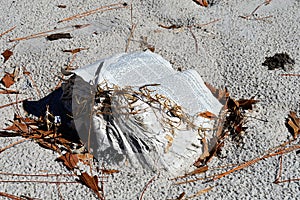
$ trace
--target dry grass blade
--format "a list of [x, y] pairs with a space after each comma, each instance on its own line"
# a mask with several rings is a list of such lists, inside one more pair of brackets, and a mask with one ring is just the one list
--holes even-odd
[[10, 32], [16, 28], [16, 26], [13, 27], [7, 30], [0, 34], [0, 38], [1, 37], [6, 34]]
[[66, 18], [63, 19], [57, 22], [59, 23], [72, 20], [75, 19], [85, 17], [92, 14], [99, 12], [103, 12], [115, 9], [123, 8], [127, 7], [127, 4], [125, 3], [114, 3], [116, 4], [105, 5], [107, 6], [102, 6], [93, 10], [90, 10], [73, 16]]

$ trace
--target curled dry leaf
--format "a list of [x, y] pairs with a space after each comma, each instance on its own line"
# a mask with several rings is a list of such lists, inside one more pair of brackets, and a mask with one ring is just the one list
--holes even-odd
[[291, 128], [292, 134], [294, 139], [297, 139], [298, 135], [299, 133], [300, 135], [300, 118], [297, 117], [295, 112], [291, 111], [289, 115], [289, 117], [287, 121], [287, 125]]

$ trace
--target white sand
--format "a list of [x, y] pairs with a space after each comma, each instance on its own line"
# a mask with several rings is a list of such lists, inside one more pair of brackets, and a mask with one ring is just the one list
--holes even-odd
[[[265, 122], [249, 118], [248, 127], [243, 147], [239, 147], [233, 143], [227, 143], [222, 151], [225, 158], [215, 158], [210, 165], [215, 166], [231, 163], [238, 163], [261, 155], [264, 151], [281, 143], [291, 137], [285, 126], [285, 119], [290, 110], [300, 112], [299, 77], [282, 77], [283, 70], [270, 71], [262, 64], [266, 56], [272, 56], [276, 53], [286, 52], [296, 61], [295, 69], [287, 73], [300, 73], [299, 63], [300, 49], [299, 41], [300, 35], [300, 0], [273, 0], [268, 6], [263, 6], [257, 11], [258, 17], [273, 15], [267, 21], [242, 19], [238, 16], [251, 13], [264, 0], [221, 0], [211, 7], [205, 8], [195, 4], [192, 0], [179, 1], [171, 0], [145, 1], [133, 0], [133, 22], [137, 24], [128, 51], [144, 50], [140, 43], [142, 36], [147, 37], [149, 44], [155, 46], [155, 51], [173, 64], [174, 68], [195, 69], [199, 72], [204, 80], [215, 86], [227, 86], [232, 96], [238, 98], [248, 98], [255, 95], [260, 102], [252, 115], [269, 121]], [[1, 52], [16, 45], [12, 50], [15, 54], [0, 69], [0, 75], [3, 76], [5, 71], [12, 72], [14, 66], [26, 66], [43, 96], [49, 93], [59, 81], [60, 68], [66, 66], [71, 58], [71, 54], [62, 52], [64, 49], [89, 48], [77, 54], [74, 65], [80, 67], [91, 63], [101, 58], [125, 51], [126, 43], [130, 33], [131, 22], [130, 9], [113, 10], [62, 23], [56, 23], [66, 17], [116, 2], [110, 0], [98, 1], [89, 1], [81, 0], [73, 1], [45, 0], [19, 1], [7, 0], [1, 2], [0, 33], [16, 25], [13, 31], [0, 38]], [[273, 184], [278, 170], [278, 157], [273, 157], [214, 182], [204, 184], [200, 181], [178, 186], [174, 185], [162, 175], [149, 186], [144, 195], [144, 199], [175, 199], [183, 191], [189, 196], [206, 187], [215, 186], [213, 190], [195, 199], [300, 199], [300, 182]], [[42, 148], [33, 142], [28, 141], [0, 153], [0, 172], [35, 174], [40, 173], [69, 173], [62, 164], [54, 161], [58, 154]], [[97, 199], [91, 191], [81, 184], [64, 184], [58, 185], [39, 183], [0, 183], [0, 191], [19, 196], [23, 195], [41, 199], [59, 199], [59, 193], [66, 199]], [[145, 185], [155, 174], [144, 173], [140, 171], [124, 172], [111, 176], [104, 186], [106, 199], [138, 199]], [[12, 43], [6, 42], [10, 39], [76, 24], [91, 24], [91, 26], [71, 32], [73, 38], [53, 41], [47, 41], [44, 37]], [[295, 152], [284, 156], [283, 179], [300, 177], [299, 168], [299, 156]], [[35, 89], [26, 84], [25, 76], [11, 88], [20, 90], [19, 99], [30, 97], [39, 98]], [[188, 28], [169, 30], [159, 27], [158, 24], [169, 25], [173, 24], [186, 26], [206, 23], [216, 19], [222, 20], [201, 28], [192, 28], [192, 32], [197, 39], [198, 49], [197, 54], [194, 37]], [[25, 177], [13, 177], [0, 174], [0, 180], [34, 180], [73, 181], [75, 178]], [[15, 111], [12, 107], [0, 109], [1, 117], [0, 124], [3, 128], [12, 118]], [[0, 143], [1, 148], [21, 138], [1, 138]], [[8, 95], [0, 95], [1, 105], [10, 102]], [[57, 8], [58, 4], [65, 4], [67, 8]], [[13, 102], [17, 96], [10, 94]]]

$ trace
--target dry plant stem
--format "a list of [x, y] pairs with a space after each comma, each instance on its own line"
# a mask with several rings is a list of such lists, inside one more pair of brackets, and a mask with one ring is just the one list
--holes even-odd
[[255, 13], [260, 7], [264, 5], [268, 5], [271, 1], [272, 0], [266, 0], [266, 1], [257, 6], [249, 15], [243, 16], [238, 16], [244, 19], [249, 19], [247, 20], [251, 19], [252, 16], [255, 20], [264, 20], [264, 19], [272, 17], [271, 15], [269, 16], [258, 18], [255, 17]]
[[37, 183], [52, 184], [81, 184], [80, 182], [76, 181], [48, 181], [32, 180], [0, 180], [0, 183]]
[[[296, 181], [300, 181], [300, 178], [294, 178], [294, 179], [280, 180], [277, 181], [276, 184], [283, 183]], [[274, 181], [274, 183], [275, 183], [275, 182]]]
[[[75, 61], [76, 57], [76, 53], [74, 54], [72, 54], [72, 58], [70, 62], [68, 64], [65, 70], [67, 70], [67, 72], [70, 68], [73, 62]], [[62, 75], [61, 78], [57, 84], [55, 88], [56, 89], [57, 89], [61, 86], [62, 82], [64, 79], [64, 75]]]
[[198, 43], [197, 39], [195, 35], [192, 31], [192, 29], [193, 28], [189, 27], [189, 30], [192, 36], [195, 41], [195, 48], [197, 54], [198, 52]]
[[283, 155], [280, 156], [279, 165], [279, 169], [278, 174], [274, 182], [275, 183], [279, 183], [277, 182], [281, 179], [282, 173], [282, 165]]
[[17, 104], [30, 99], [31, 98], [26, 98], [28, 99], [25, 99], [18, 101], [10, 103], [0, 106], [0, 109], [10, 106]]
[[129, 37], [127, 40], [126, 49], [125, 47], [125, 52], [128, 52], [129, 47], [132, 36], [133, 38], [134, 31], [137, 25], [138, 24], [132, 24]]
[[[36, 84], [31, 75], [31, 73], [29, 73], [28, 76], [34, 87], [37, 93], [39, 98], [41, 98], [41, 93]], [[23, 66], [23, 71], [24, 71], [28, 72], [25, 66]]]
[[20, 174], [14, 173], [4, 172], [0, 172], [0, 175], [13, 176], [19, 176], [23, 177], [21, 176], [30, 177], [49, 177], [58, 176], [56, 177], [60, 176], [67, 177], [74, 176], [78, 176], [74, 174]]
[[0, 192], [0, 196], [1, 196], [14, 200], [23, 200], [25, 199], [14, 195], [2, 192]]
[[69, 21], [75, 19], [80, 18], [93, 14], [97, 12], [103, 12], [107, 11], [121, 8], [125, 8], [127, 6], [123, 4], [125, 3], [114, 3], [116, 4], [105, 5], [107, 6], [102, 6], [93, 10], [87, 11], [70, 17], [62, 19], [63, 20], [58, 21], [58, 23], [64, 22], [65, 21]]
[[245, 168], [256, 163], [261, 160], [272, 157], [279, 155], [285, 154], [295, 150], [300, 149], [300, 145], [293, 145], [295, 146], [284, 148], [286, 149], [280, 149], [276, 152], [274, 153], [270, 153], [265, 155], [261, 157], [256, 158], [249, 161], [245, 162], [238, 166], [230, 170], [220, 174], [213, 176], [212, 180], [217, 180], [234, 172]]
[[60, 188], [60, 184], [58, 183], [55, 185], [57, 186], [57, 190], [60, 200], [64, 200], [64, 199], [61, 192]]
[[193, 195], [187, 197], [184, 199], [191, 199], [199, 196], [210, 191], [215, 187], [211, 186], [209, 187], [208, 187], [199, 191]]
[[300, 74], [279, 74], [282, 76], [300, 76]]
[[28, 140], [27, 138], [23, 139], [22, 139], [13, 143], [12, 143], [9, 145], [5, 147], [0, 149], [0, 153], [1, 153], [6, 150], [16, 145], [24, 142]]
[[0, 34], [0, 38], [1, 37], [6, 34], [10, 32], [16, 28], [16, 26], [13, 27], [4, 32]]
[[[155, 180], [156, 176], [153, 176], [147, 183], [144, 188], [139, 198], [139, 200], [142, 200], [145, 192], [146, 190], [153, 181]], [[158, 173], [157, 178], [159, 175]]]
[[63, 30], [73, 30], [81, 28], [84, 28], [90, 25], [91, 24], [86, 24], [82, 25], [77, 25], [71, 26], [55, 29], [42, 32], [38, 33], [23, 37], [12, 39], [9, 40], [9, 42], [12, 42], [31, 39], [35, 38], [44, 37], [45, 37], [49, 35], [53, 32], [55, 32]]

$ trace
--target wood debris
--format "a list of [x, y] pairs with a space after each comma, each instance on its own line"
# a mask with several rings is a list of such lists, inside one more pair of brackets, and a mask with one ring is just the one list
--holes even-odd
[[71, 39], [72, 37], [70, 33], [57, 33], [49, 35], [45, 38], [47, 38], [47, 40], [52, 41], [62, 39]]

